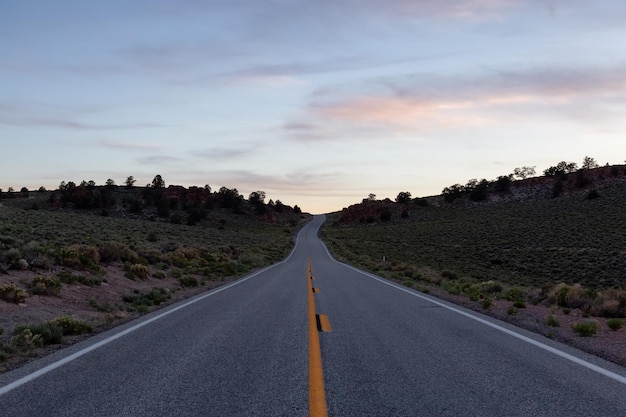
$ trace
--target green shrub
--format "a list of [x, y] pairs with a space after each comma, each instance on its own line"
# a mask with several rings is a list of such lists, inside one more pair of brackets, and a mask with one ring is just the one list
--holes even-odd
[[559, 327], [560, 325], [560, 324], [554, 315], [549, 315], [546, 321], [546, 324], [551, 327]]
[[160, 304], [172, 296], [169, 290], [164, 288], [159, 287], [155, 287], [149, 292], [144, 294], [137, 291], [132, 295], [127, 295], [123, 296], [123, 301], [132, 305], [137, 311], [142, 312], [146, 312], [148, 306], [156, 305]]
[[60, 265], [73, 268], [84, 269], [96, 269], [99, 267], [100, 259], [100, 254], [98, 250], [95, 246], [79, 245], [75, 244], [60, 248], [57, 252], [57, 258]]
[[612, 318], [607, 320], [607, 325], [611, 330], [616, 331], [623, 327], [624, 322], [622, 319], [618, 318]]
[[126, 277], [127, 277], [133, 280], [138, 279], [144, 280], [148, 278], [150, 274], [149, 273], [148, 267], [142, 264], [133, 264], [128, 267], [126, 273]]
[[89, 303], [91, 307], [95, 308], [97, 311], [102, 312], [106, 312], [111, 313], [114, 309], [114, 307], [108, 302], [100, 302], [96, 299], [92, 297], [92, 298], [89, 299]]
[[483, 310], [484, 309], [488, 309], [492, 307], [493, 303], [492, 299], [490, 298], [485, 298], [482, 303]]
[[51, 323], [56, 326], [61, 327], [64, 335], [78, 335], [92, 332], [92, 327], [88, 323], [80, 321], [70, 316], [61, 316], [52, 320]]
[[58, 295], [62, 287], [61, 281], [55, 278], [46, 276], [36, 276], [31, 280], [30, 288], [32, 293], [38, 295], [44, 295], [51, 296]]
[[526, 308], [526, 305], [524, 301], [518, 300], [513, 302], [513, 306], [519, 309], [520, 308]]
[[505, 292], [505, 297], [508, 301], [519, 302], [519, 301], [523, 302], [526, 298], [526, 294], [524, 290], [518, 287], [515, 286], [510, 288]]
[[456, 281], [444, 281], [441, 285], [442, 288], [450, 294], [454, 295], [458, 295], [461, 294], [461, 285]]
[[138, 256], [136, 252], [131, 249], [128, 245], [117, 241], [106, 241], [99, 245], [98, 250], [100, 257], [102, 262], [137, 262]]
[[515, 306], [510, 306], [507, 311], [507, 314], [510, 315], [517, 315], [519, 311], [518, 310]]
[[0, 299], [18, 304], [23, 303], [28, 296], [28, 293], [24, 290], [18, 287], [11, 283], [6, 284], [0, 284]]
[[178, 279], [179, 282], [182, 287], [195, 287], [199, 285], [199, 282], [197, 278], [192, 276], [186, 276]]
[[582, 321], [584, 322], [579, 322], [572, 325], [573, 330], [577, 333], [582, 337], [589, 337], [595, 334], [597, 330], [597, 326], [596, 322], [590, 321]]
[[63, 334], [63, 329], [59, 326], [51, 322], [45, 322], [47, 323], [21, 325], [15, 327], [13, 334], [19, 338], [24, 337], [23, 343], [28, 346], [28, 340], [29, 335], [24, 331], [29, 331], [32, 336], [31, 341], [32, 339], [34, 346], [40, 342], [34, 340], [39, 336], [41, 345], [60, 344]]
[[480, 288], [481, 291], [485, 293], [491, 294], [495, 294], [500, 293], [503, 289], [502, 285], [499, 281], [489, 280], [491, 281], [486, 281], [479, 284]]
[[35, 334], [28, 328], [21, 327], [23, 328], [16, 328], [13, 333], [10, 343], [10, 345], [16, 349], [16, 350], [27, 351], [43, 346], [43, 340], [42, 336], [38, 334]]

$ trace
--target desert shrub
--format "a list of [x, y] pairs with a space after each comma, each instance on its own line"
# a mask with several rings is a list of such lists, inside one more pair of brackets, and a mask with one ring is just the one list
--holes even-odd
[[618, 318], [612, 318], [608, 320], [607, 321], [607, 325], [611, 330], [616, 331], [623, 327], [624, 322], [622, 319]]
[[51, 296], [56, 295], [60, 292], [62, 285], [60, 280], [52, 277], [44, 276], [37, 276], [32, 279], [30, 285], [30, 289], [33, 294], [40, 295], [47, 295]]
[[515, 306], [510, 306], [507, 311], [507, 314], [510, 315], [516, 315], [520, 312], [519, 311]]
[[525, 302], [520, 300], [517, 300], [513, 302], [513, 306], [519, 309], [522, 308], [526, 308], [526, 306]]
[[445, 279], [450, 280], [456, 280], [458, 279], [458, 275], [455, 272], [447, 270], [445, 270], [441, 272], [441, 276]]
[[18, 304], [24, 302], [28, 295], [26, 291], [18, 287], [11, 283], [6, 284], [0, 284], [0, 299]]
[[5, 263], [7, 264], [9, 268], [13, 268], [16, 264], [22, 257], [21, 251], [17, 248], [9, 248], [3, 255], [4, 264]]
[[126, 295], [122, 298], [124, 302], [131, 304], [137, 311], [142, 312], [147, 311], [147, 306], [159, 305], [160, 304], [169, 298], [170, 298], [171, 294], [169, 290], [164, 288], [158, 287], [154, 287], [150, 292], [146, 293], [138, 293], [130, 295]]
[[480, 288], [482, 292], [490, 294], [495, 294], [500, 293], [503, 289], [502, 285], [499, 281], [489, 280], [491, 281], [487, 281], [480, 283]]
[[564, 283], [560, 283], [551, 290], [548, 299], [548, 303], [555, 304], [561, 307], [576, 308], [588, 308], [593, 304], [593, 300], [597, 298], [597, 294], [594, 290], [584, 288], [578, 284], [572, 285], [571, 286]]
[[153, 273], [152, 276], [157, 279], [165, 279], [167, 278], [167, 274], [163, 271], [157, 271]]
[[[151, 247], [142, 247], [137, 249], [137, 253], [139, 257], [145, 259], [146, 262], [151, 265], [164, 262], [168, 262], [167, 258], [163, 254], [163, 253], [160, 249]], [[130, 260], [131, 263], [136, 261]]]
[[197, 278], [192, 276], [186, 276], [178, 279], [179, 282], [182, 287], [195, 287], [199, 285], [199, 282]]
[[605, 317], [626, 317], [626, 290], [622, 289], [609, 289], [602, 292], [596, 301], [593, 311], [594, 315]]
[[483, 309], [488, 309], [492, 307], [493, 303], [493, 302], [491, 298], [484, 298], [482, 304]]
[[592, 336], [596, 333], [597, 329], [597, 323], [592, 321], [581, 321], [583, 322], [574, 323], [571, 328], [578, 334], [582, 337], [588, 337]]
[[559, 327], [560, 325], [560, 324], [554, 315], [549, 315], [546, 321], [546, 324], [551, 327]]
[[128, 266], [125, 276], [133, 280], [138, 279], [144, 280], [148, 278], [150, 274], [147, 266], [142, 264], [133, 264]]
[[504, 297], [509, 301], [517, 302], [521, 301], [522, 303], [526, 298], [526, 294], [524, 290], [519, 287], [514, 286], [514, 287], [509, 288], [505, 293]]
[[63, 335], [78, 335], [92, 332], [92, 327], [88, 323], [80, 321], [70, 316], [61, 316], [56, 318], [51, 321], [52, 324], [61, 328]]
[[107, 313], [113, 312], [114, 308], [109, 302], [101, 302], [97, 300], [97, 299], [93, 297], [89, 299], [89, 305], [95, 309], [100, 312], [109, 312]]
[[28, 330], [34, 340], [38, 335], [41, 341], [41, 345], [60, 344], [63, 334], [63, 329], [59, 326], [51, 322], [44, 322], [46, 323], [35, 324], [31, 324], [16, 326], [14, 330], [14, 335], [19, 337], [23, 336], [27, 339], [28, 335], [23, 331]]
[[16, 328], [10, 341], [10, 345], [17, 350], [26, 351], [39, 347], [43, 346], [43, 340], [42, 336], [38, 334], [34, 334], [30, 329], [26, 328]]
[[456, 281], [446, 281], [442, 282], [441, 287], [450, 294], [457, 295], [461, 294], [462, 289], [460, 284]]
[[128, 245], [117, 241], [105, 241], [99, 245], [98, 250], [100, 256], [101, 262], [116, 262], [120, 261], [125, 262], [135, 262], [138, 260], [138, 256], [136, 252], [131, 249]]
[[57, 252], [57, 258], [60, 265], [73, 268], [92, 269], [96, 269], [99, 267], [100, 259], [99, 249], [94, 246], [82, 245], [72, 245], [60, 248]]

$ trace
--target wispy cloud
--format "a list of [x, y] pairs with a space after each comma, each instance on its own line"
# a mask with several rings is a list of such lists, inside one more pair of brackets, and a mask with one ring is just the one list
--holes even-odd
[[154, 155], [150, 156], [142, 157], [136, 159], [137, 163], [144, 165], [169, 165], [176, 164], [182, 161], [182, 159], [177, 157], [168, 156], [160, 155]]
[[589, 107], [590, 97], [599, 100], [626, 100], [626, 67], [565, 69], [566, 68], [548, 68], [495, 71], [478, 76], [445, 77], [417, 75], [371, 80], [358, 88], [369, 93], [359, 94], [356, 90], [314, 95], [309, 111], [313, 119], [329, 122], [338, 121], [361, 124], [433, 126], [448, 128], [473, 126], [495, 123], [502, 112], [510, 111], [512, 118], [516, 110], [523, 106], [527, 115], [540, 115], [547, 110], [568, 115], [576, 105]]
[[108, 139], [100, 139], [95, 142], [99, 146], [112, 149], [131, 150], [145, 151], [146, 150], [156, 150], [163, 149], [161, 145], [154, 143], [137, 142], [129, 141], [123, 141]]

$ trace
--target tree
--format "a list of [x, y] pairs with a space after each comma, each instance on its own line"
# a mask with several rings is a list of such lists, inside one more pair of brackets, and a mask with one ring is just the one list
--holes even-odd
[[530, 167], [528, 166], [522, 166], [524, 167], [519, 167], [514, 169], [514, 171], [512, 175], [522, 180], [527, 178], [532, 177], [536, 174], [535, 166]]
[[112, 179], [107, 179], [105, 185], [108, 187], [114, 187], [116, 185], [114, 180]]
[[133, 176], [128, 176], [125, 182], [126, 189], [127, 188], [132, 188], [136, 182], [136, 181]]
[[40, 186], [38, 190], [38, 192], [45, 192], [47, 191], [45, 187], [44, 186]]
[[371, 201], [375, 201], [376, 199], [376, 194], [372, 193], [368, 194], [368, 200]]
[[165, 183], [161, 176], [162, 175], [156, 175], [153, 179], [151, 184], [152, 188], [161, 189], [161, 188], [165, 188]]
[[249, 196], [249, 202], [254, 205], [263, 205], [266, 194], [264, 191], [254, 191], [256, 192], [252, 192]]
[[411, 193], [407, 191], [403, 191], [398, 194], [395, 200], [397, 202], [395, 203], [400, 203], [405, 204], [411, 201]]
[[560, 161], [556, 166], [549, 167], [544, 171], [544, 176], [558, 176], [562, 177], [569, 173], [577, 171], [577, 164], [573, 162]]
[[599, 165], [595, 159], [591, 157], [587, 156], [586, 155], [583, 161], [581, 169], [586, 170], [597, 168], [599, 167]]

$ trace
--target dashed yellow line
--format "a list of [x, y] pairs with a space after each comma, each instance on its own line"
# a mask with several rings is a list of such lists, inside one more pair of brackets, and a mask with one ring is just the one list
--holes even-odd
[[312, 285], [311, 268], [310, 257], [308, 263], [307, 283], [308, 303], [309, 339], [309, 417], [328, 417], [327, 405], [325, 397], [325, 393], [319, 333], [315, 309], [314, 290]]

